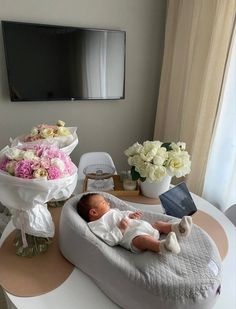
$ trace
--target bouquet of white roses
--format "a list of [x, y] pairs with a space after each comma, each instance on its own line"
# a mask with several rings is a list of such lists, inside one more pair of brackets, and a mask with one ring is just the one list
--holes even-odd
[[143, 144], [135, 143], [124, 152], [128, 159], [128, 163], [131, 167], [131, 174], [134, 181], [139, 179], [142, 181], [148, 180], [151, 182], [156, 182], [160, 181], [165, 175], [174, 176], [178, 178], [186, 175], [190, 173], [191, 169], [191, 164], [190, 157], [188, 153], [185, 149], [186, 145], [182, 142], [174, 143], [175, 142], [167, 143], [163, 143], [159, 141], [145, 141]]
[[78, 127], [65, 127], [65, 122], [59, 119], [56, 124], [57, 125], [40, 124], [32, 128], [29, 134], [25, 134], [17, 137], [11, 141], [11, 147], [19, 146], [24, 144], [33, 145], [37, 144], [46, 143], [58, 146], [62, 151], [69, 155], [74, 149], [78, 143], [78, 139], [76, 131]]
[[[74, 191], [77, 181], [77, 168], [72, 162], [69, 156], [55, 146], [41, 144], [39, 145], [26, 145], [19, 147], [5, 147], [0, 153], [0, 202], [11, 211], [13, 223], [17, 229], [21, 230], [22, 241], [18, 247], [17, 253], [21, 255], [35, 255], [45, 251], [49, 244], [48, 239], [54, 236], [54, 225], [50, 213], [47, 208], [47, 202], [53, 199], [59, 200], [69, 198]], [[29, 248], [29, 242], [32, 238], [34, 236], [32, 248]], [[42, 238], [46, 238], [44, 242]]]

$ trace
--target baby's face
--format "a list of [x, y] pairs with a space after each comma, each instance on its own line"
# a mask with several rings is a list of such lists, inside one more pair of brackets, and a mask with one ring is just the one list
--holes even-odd
[[102, 196], [100, 195], [95, 195], [91, 197], [91, 202], [93, 206], [93, 208], [95, 208], [98, 214], [99, 218], [103, 216], [104, 214], [110, 210], [109, 202]]

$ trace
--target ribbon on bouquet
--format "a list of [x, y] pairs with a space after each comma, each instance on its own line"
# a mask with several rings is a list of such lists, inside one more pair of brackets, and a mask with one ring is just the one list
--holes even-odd
[[28, 245], [26, 237], [25, 224], [24, 214], [23, 212], [25, 211], [21, 210], [18, 210], [18, 213], [20, 221], [21, 236], [22, 238], [23, 248], [29, 247], [28, 246]]
[[[13, 225], [18, 229], [20, 229], [21, 233], [21, 235], [23, 247], [24, 248], [28, 247], [28, 243], [26, 237], [26, 225], [24, 213], [26, 211], [21, 209], [20, 210], [16, 209], [12, 209], [12, 217]], [[17, 223], [17, 224], [14, 223], [18, 222]]]
[[21, 232], [23, 247], [25, 248], [28, 246], [27, 241], [27, 235], [31, 235], [37, 237], [49, 238], [54, 236], [55, 229], [53, 221], [50, 213], [47, 208], [46, 204], [38, 204], [30, 209], [15, 209], [11, 208], [13, 225], [18, 229], [22, 231]]

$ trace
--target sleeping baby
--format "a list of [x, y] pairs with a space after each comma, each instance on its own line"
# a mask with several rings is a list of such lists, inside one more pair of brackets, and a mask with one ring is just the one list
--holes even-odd
[[[145, 251], [150, 251], [160, 253], [173, 253], [178, 254], [180, 251], [180, 247], [178, 241], [178, 237], [185, 237], [190, 234], [192, 225], [192, 218], [188, 216], [183, 217], [180, 222], [175, 223], [171, 223], [160, 221], [151, 224], [147, 221], [141, 220], [142, 212], [138, 211], [133, 212], [129, 211], [121, 211], [115, 208], [110, 208], [109, 202], [101, 195], [97, 193], [89, 193], [82, 196], [77, 205], [77, 212], [87, 223], [92, 232], [110, 246], [120, 245], [134, 253]], [[167, 237], [163, 240], [159, 240], [160, 234], [161, 233], [167, 234]]]

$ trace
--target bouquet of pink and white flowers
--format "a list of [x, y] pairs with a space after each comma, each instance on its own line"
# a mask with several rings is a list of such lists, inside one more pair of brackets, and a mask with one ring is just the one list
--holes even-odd
[[42, 139], [52, 138], [62, 136], [68, 136], [72, 135], [72, 134], [69, 129], [65, 127], [65, 122], [58, 120], [57, 124], [55, 125], [41, 124], [32, 128], [30, 134], [25, 136], [24, 139], [25, 142], [29, 142], [36, 141]]
[[78, 143], [78, 138], [76, 133], [77, 127], [65, 127], [65, 122], [59, 119], [56, 124], [57, 125], [40, 124], [32, 128], [29, 134], [25, 134], [17, 137], [11, 141], [11, 147], [18, 146], [25, 144], [31, 145], [45, 143], [56, 145], [58, 147], [64, 152], [69, 155], [71, 153]]
[[[25, 253], [24, 248], [28, 247], [26, 235], [38, 238], [49, 238], [54, 236], [54, 225], [50, 213], [47, 208], [47, 202], [53, 200], [64, 200], [70, 197], [76, 187], [77, 179], [77, 168], [72, 162], [69, 156], [55, 146], [43, 144], [37, 145], [23, 145], [20, 147], [5, 147], [0, 153], [0, 202], [11, 211], [13, 223], [17, 229], [21, 230], [23, 244], [23, 248], [18, 248], [21, 255], [33, 255], [41, 253], [33, 251]], [[40, 245], [36, 247], [43, 251], [47, 249], [46, 242], [44, 248], [40, 241]], [[38, 243], [36, 239], [33, 243]], [[32, 250], [36, 250], [33, 245]]]
[[46, 179], [51, 180], [69, 176], [73, 173], [73, 165], [70, 157], [56, 147], [54, 146], [44, 145], [43, 144], [39, 145], [23, 146], [20, 148], [14, 147], [6, 149], [3, 157], [0, 162], [0, 170], [8, 173], [13, 176], [28, 179]]

